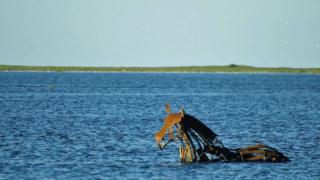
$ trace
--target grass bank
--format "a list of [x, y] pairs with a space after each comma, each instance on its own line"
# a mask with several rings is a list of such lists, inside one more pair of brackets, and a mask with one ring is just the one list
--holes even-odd
[[42, 71], [65, 72], [80, 71], [89, 72], [237, 72], [260, 73], [305, 73], [320, 74], [320, 68], [294, 68], [278, 67], [274, 68], [268, 67], [257, 67], [238, 65], [233, 64], [225, 66], [192, 66], [170, 67], [87, 67], [65, 66], [26, 66], [4, 65], [0, 65], [0, 71]]

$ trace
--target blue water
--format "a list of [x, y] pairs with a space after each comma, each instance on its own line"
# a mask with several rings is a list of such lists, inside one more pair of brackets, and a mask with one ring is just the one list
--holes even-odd
[[[168, 73], [36, 73], [2, 72], [0, 78], [0, 179], [159, 179], [320, 179], [320, 75], [283, 74], [218, 74]], [[159, 151], [152, 136], [162, 127], [162, 120], [165, 116], [164, 105], [169, 101], [174, 111], [178, 111], [181, 105], [185, 108], [186, 112], [200, 119], [217, 134], [225, 146], [232, 148], [242, 147], [261, 142], [274, 147], [286, 154], [292, 161], [285, 163], [202, 163], [186, 164], [180, 163], [177, 145], [171, 144], [163, 151]]]

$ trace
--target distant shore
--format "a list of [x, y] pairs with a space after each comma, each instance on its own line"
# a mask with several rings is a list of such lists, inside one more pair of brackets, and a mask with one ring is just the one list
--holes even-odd
[[7, 65], [0, 65], [0, 72], [7, 71], [31, 71], [38, 72], [36, 71], [43, 72], [223, 72], [238, 73], [236, 72], [245, 73], [303, 73], [316, 74], [320, 74], [320, 68], [298, 68], [276, 67], [258, 67], [239, 65], [232, 64], [225, 66], [192, 66], [170, 67], [87, 67], [65, 66], [29, 66]]

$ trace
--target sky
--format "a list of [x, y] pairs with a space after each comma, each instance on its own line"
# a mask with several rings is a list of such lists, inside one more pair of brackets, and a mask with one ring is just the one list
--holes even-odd
[[0, 0], [0, 64], [13, 65], [60, 66], [186, 66], [221, 65], [236, 64], [263, 67], [320, 67], [320, 0], [315, 0]]

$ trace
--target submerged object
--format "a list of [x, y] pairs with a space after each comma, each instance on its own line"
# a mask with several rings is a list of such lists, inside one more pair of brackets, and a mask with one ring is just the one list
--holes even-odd
[[[165, 148], [171, 141], [176, 141], [180, 142], [179, 152], [181, 161], [184, 162], [214, 162], [218, 161], [235, 162], [263, 161], [266, 162], [282, 162], [290, 160], [285, 155], [274, 148], [263, 144], [258, 144], [250, 146], [244, 148], [232, 149], [225, 147], [214, 132], [201, 122], [201, 121], [194, 117], [185, 113], [184, 109], [177, 113], [171, 113], [171, 109], [168, 103], [166, 107], [167, 116], [164, 120], [164, 124], [160, 131], [155, 134], [155, 140], [161, 150]], [[165, 139], [167, 134], [167, 141]]]

